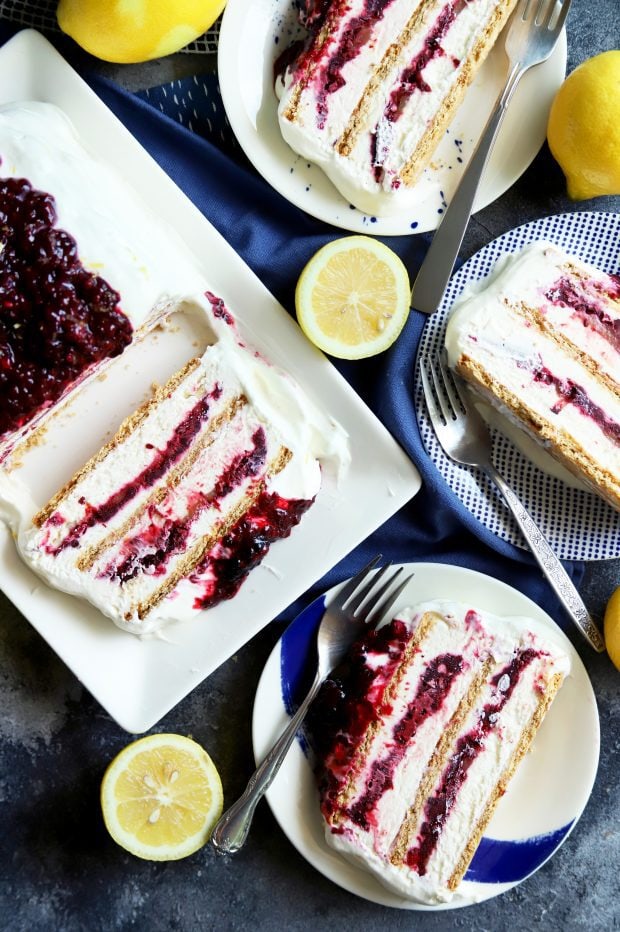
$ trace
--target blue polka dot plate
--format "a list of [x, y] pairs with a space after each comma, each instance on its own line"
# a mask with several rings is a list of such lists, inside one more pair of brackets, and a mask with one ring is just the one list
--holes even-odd
[[[497, 467], [530, 512], [560, 559], [597, 560], [620, 557], [620, 513], [584, 487], [537, 445], [505, 420], [496, 416], [492, 421], [493, 455]], [[617, 273], [619, 267], [620, 213], [576, 212], [543, 218], [509, 231], [488, 244], [464, 264], [451, 279], [439, 310], [428, 319], [419, 344], [418, 358], [435, 357], [443, 345], [447, 321], [452, 303], [466, 286], [485, 277], [502, 254], [511, 253], [536, 240], [547, 240], [583, 260], [608, 272]], [[428, 418], [417, 365], [415, 388], [415, 406], [422, 441], [434, 464], [448, 485], [473, 515], [489, 530], [503, 540], [520, 547], [526, 546], [515, 522], [493, 484], [481, 472], [458, 466], [444, 454]]]

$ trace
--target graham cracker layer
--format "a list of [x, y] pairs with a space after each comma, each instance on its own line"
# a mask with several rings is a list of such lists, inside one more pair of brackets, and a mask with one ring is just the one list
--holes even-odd
[[[443, 99], [439, 102], [434, 116], [428, 120], [426, 130], [399, 170], [398, 177], [407, 186], [414, 186], [423, 170], [427, 166], [470, 85], [493, 46], [516, 4], [517, 0], [498, 0], [486, 22], [481, 25], [480, 31], [467, 55], [456, 67], [457, 76]], [[403, 56], [403, 51], [418, 36], [422, 47], [430, 24], [446, 7], [444, 0], [420, 0], [413, 5], [411, 14], [404, 28], [394, 36], [380, 60], [371, 72], [340, 136], [333, 144], [335, 151], [344, 158], [349, 157], [362, 134], [372, 129], [369, 124], [372, 107], [378, 96], [386, 94], [385, 85], [397, 79], [398, 68], [406, 68], [408, 63]], [[333, 4], [322, 28], [312, 44], [304, 73], [295, 75], [295, 84], [282, 117], [292, 123], [297, 122], [301, 96], [329, 55], [329, 38], [339, 17], [347, 10], [347, 3], [339, 2]]]
[[[164, 581], [149, 597], [136, 605], [134, 610], [140, 621], [173, 590], [181, 580], [191, 574], [209, 551], [240, 519], [258, 499], [265, 488], [267, 479], [276, 475], [283, 470], [292, 457], [292, 452], [283, 446], [267, 468], [264, 478], [252, 486], [250, 492], [214, 527], [210, 533], [202, 537], [191, 547], [187, 550], [172, 572], [168, 573]], [[125, 616], [126, 620], [132, 620], [134, 612], [128, 612]]]
[[495, 43], [518, 0], [500, 0], [471, 49], [469, 53], [459, 66], [459, 75], [439, 107], [433, 119], [429, 121], [427, 129], [420, 141], [405, 163], [399, 174], [402, 181], [409, 186], [413, 186], [430, 160], [462, 101], [466, 92]]
[[[340, 790], [334, 802], [335, 811], [331, 819], [331, 824], [336, 825], [346, 816], [346, 810], [353, 800], [355, 792], [355, 783], [358, 775], [363, 768], [374, 738], [381, 725], [380, 719], [375, 718], [370, 724], [355, 753], [346, 782]], [[415, 654], [435, 623], [442, 618], [435, 613], [427, 611], [420, 620], [404, 652], [400, 662], [383, 694], [382, 703], [390, 703], [396, 696], [403, 678]]]
[[500, 405], [511, 413], [524, 427], [527, 431], [543, 444], [548, 451], [572, 473], [586, 482], [615, 508], [620, 510], [620, 478], [594, 457], [591, 452], [583, 447], [567, 432], [556, 428], [550, 421], [545, 419], [516, 394], [497, 382], [482, 364], [463, 353], [456, 364], [457, 372], [472, 385], [495, 406]]
[[407, 852], [411, 846], [425, 804], [443, 769], [449, 754], [467, 716], [475, 706], [480, 693], [484, 687], [493, 665], [492, 660], [488, 659], [482, 665], [461, 701], [435, 749], [419, 785], [415, 799], [404, 820], [394, 842], [390, 855], [391, 864], [402, 867]]
[[181, 383], [200, 363], [200, 359], [194, 357], [182, 369], [173, 374], [163, 386], [155, 386], [152, 396], [123, 421], [113, 438], [107, 443], [83, 466], [70, 479], [48, 502], [33, 518], [33, 524], [37, 527], [41, 527], [59, 507], [62, 502], [79, 483], [117, 447], [127, 440], [146, 418], [150, 412], [178, 387]]
[[343, 132], [335, 147], [339, 154], [343, 156], [349, 156], [360, 135], [368, 125], [368, 119], [373, 100], [381, 91], [383, 85], [388, 79], [404, 47], [418, 31], [422, 29], [429, 19], [432, 12], [443, 5], [435, 0], [421, 0], [413, 11], [404, 29], [400, 35], [395, 37], [393, 43], [389, 45], [382, 59], [371, 76], [357, 104], [353, 110], [347, 126]]
[[189, 471], [203, 450], [213, 442], [219, 430], [228, 422], [232, 421], [239, 410], [247, 403], [247, 399], [243, 394], [231, 400], [225, 409], [209, 421], [206, 429], [177, 465], [166, 474], [163, 482], [155, 487], [152, 492], [119, 527], [113, 530], [94, 545], [84, 549], [76, 563], [77, 568], [83, 571], [89, 570], [104, 552], [116, 543], [126, 537], [137, 524], [144, 513], [153, 506], [161, 503], [170, 490], [176, 486]]
[[508, 784], [520, 762], [530, 747], [539, 728], [551, 704], [563, 682], [563, 674], [557, 672], [550, 679], [541, 697], [537, 707], [529, 723], [523, 729], [520, 740], [508, 764], [487, 802], [482, 816], [473, 831], [462, 853], [448, 882], [449, 889], [454, 890], [458, 887], [469, 865], [499, 801], [506, 791]]
[[[547, 318], [540, 308], [529, 305], [524, 302], [510, 303], [504, 299], [508, 307], [513, 311], [528, 320], [565, 352], [579, 363], [595, 378], [620, 397], [620, 371], [615, 378], [606, 370], [602, 369], [596, 360], [585, 350], [572, 340], [569, 334], [564, 331], [559, 331]], [[561, 270], [572, 278], [576, 278], [581, 281], [586, 281], [586, 276], [579, 270], [569, 263]]]

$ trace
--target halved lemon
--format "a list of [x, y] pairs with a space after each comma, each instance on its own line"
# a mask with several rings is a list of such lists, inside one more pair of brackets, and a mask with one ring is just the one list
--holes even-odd
[[605, 612], [604, 619], [604, 634], [607, 651], [610, 658], [615, 666], [620, 670], [620, 585], [612, 594], [608, 601]]
[[211, 759], [204, 749], [192, 739], [174, 734], [156, 734], [137, 740], [122, 750], [110, 764], [103, 778], [101, 789], [101, 805], [105, 824], [113, 839], [130, 853], [147, 860], [176, 860], [190, 855], [206, 843], [222, 811], [223, 797], [220, 777]]
[[308, 339], [329, 355], [346, 359], [359, 359], [380, 353], [393, 344], [406, 322], [410, 307], [410, 289], [407, 271], [399, 257], [380, 241], [364, 236], [352, 236], [338, 239], [326, 245], [315, 254], [302, 271], [297, 285], [295, 299], [298, 322]]

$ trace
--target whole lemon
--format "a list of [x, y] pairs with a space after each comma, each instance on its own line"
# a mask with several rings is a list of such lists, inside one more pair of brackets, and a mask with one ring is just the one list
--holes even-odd
[[60, 0], [57, 11], [57, 17], [60, 28], [84, 49], [100, 59], [118, 63], [137, 63], [164, 56], [179, 50], [207, 30], [223, 10], [226, 0], [116, 0]]
[[620, 670], [620, 585], [612, 594], [607, 604], [604, 619], [604, 634], [607, 650], [610, 658], [616, 667]]
[[551, 108], [547, 132], [551, 152], [562, 168], [566, 177], [569, 198], [579, 200], [605, 195], [620, 194], [620, 50], [611, 50], [592, 57], [581, 64], [568, 76], [558, 91]]

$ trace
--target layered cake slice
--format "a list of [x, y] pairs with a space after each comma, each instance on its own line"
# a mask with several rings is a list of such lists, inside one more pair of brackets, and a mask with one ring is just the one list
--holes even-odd
[[461, 298], [454, 306], [447, 326], [446, 345], [450, 365], [490, 402], [524, 428], [558, 460], [616, 508], [620, 508], [620, 280], [573, 258], [549, 243], [537, 242], [510, 257], [504, 257], [478, 290]]
[[299, 390], [283, 374], [233, 343], [222, 340], [185, 366], [123, 423], [115, 435], [18, 533], [18, 546], [26, 562], [52, 585], [88, 599], [123, 628], [138, 633], [150, 632], [166, 621], [182, 619], [235, 594], [248, 572], [263, 558], [272, 542], [288, 535], [312, 503], [320, 485], [319, 446], [326, 452], [327, 437], [318, 442], [314, 435], [328, 426], [313, 419], [311, 405], [304, 412], [304, 398], [277, 413], [277, 406]]
[[149, 211], [121, 176], [85, 149], [68, 117], [57, 107], [40, 102], [11, 103], [0, 107], [0, 395], [0, 464], [7, 458], [14, 446], [75, 390], [133, 342], [162, 309], [186, 296], [205, 293], [205, 279], [174, 233]]
[[355, 646], [347, 662], [324, 684], [313, 711], [313, 739], [318, 761], [317, 771], [327, 842], [339, 852], [372, 872], [389, 888], [418, 901], [431, 903], [450, 900], [459, 886], [487, 824], [514, 771], [529, 746], [569, 668], [569, 657], [532, 620], [497, 617], [468, 606], [436, 601], [408, 609], [377, 631], [370, 631]]
[[324, 5], [320, 15], [312, 16], [308, 41], [275, 85], [281, 95], [278, 113], [282, 136], [295, 151], [319, 164], [345, 198], [360, 209], [380, 216], [402, 209], [450, 122], [467, 89], [510, 14], [515, 0], [335, 0]]
[[[188, 247], [147, 207], [117, 173], [84, 148], [67, 116], [53, 105], [34, 102], [0, 107], [0, 388], [0, 516], [10, 526], [25, 562], [51, 585], [87, 599], [122, 627], [140, 634], [154, 630], [167, 621], [183, 619], [234, 595], [251, 568], [262, 559], [272, 542], [287, 536], [314, 500], [321, 484], [321, 464], [333, 463], [335, 476], [351, 459], [344, 430], [308, 398], [294, 381], [248, 346], [224, 300], [213, 292]], [[111, 396], [129, 386], [131, 394], [149, 375], [132, 350], [147, 331], [182, 331], [172, 357], [182, 360], [212, 343], [204, 354], [188, 363], [122, 424], [115, 435], [41, 509], [37, 476], [20, 474], [31, 451], [45, 451], [50, 434], [58, 431], [49, 453], [63, 462], [61, 410], [67, 423], [77, 414], [88, 438], [83, 459], [101, 442], [96, 413], [90, 425], [85, 383], [106, 379]], [[197, 328], [183, 327], [192, 315]], [[123, 360], [112, 361], [131, 345]], [[89, 398], [97, 408], [96, 391]]]

